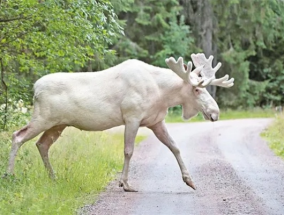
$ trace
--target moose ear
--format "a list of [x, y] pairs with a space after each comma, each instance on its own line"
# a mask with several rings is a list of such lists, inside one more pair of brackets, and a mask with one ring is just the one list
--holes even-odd
[[185, 64], [183, 64], [185, 71], [187, 71], [187, 65]]

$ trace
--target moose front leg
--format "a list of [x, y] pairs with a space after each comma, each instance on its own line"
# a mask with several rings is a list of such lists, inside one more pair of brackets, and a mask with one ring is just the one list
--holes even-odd
[[180, 152], [180, 151], [173, 140], [170, 136], [166, 128], [165, 123], [166, 122], [162, 121], [153, 126], [149, 127], [154, 133], [158, 139], [170, 149], [174, 155], [179, 165], [182, 175], [183, 181], [189, 186], [195, 190], [196, 189], [189, 175], [189, 173], [181, 157]]
[[128, 184], [128, 178], [129, 166], [130, 160], [133, 154], [134, 148], [135, 137], [136, 137], [138, 129], [139, 129], [139, 123], [135, 122], [129, 122], [125, 124], [124, 143], [124, 164], [123, 169], [119, 183], [119, 187], [123, 187], [124, 191], [129, 192], [138, 192]]

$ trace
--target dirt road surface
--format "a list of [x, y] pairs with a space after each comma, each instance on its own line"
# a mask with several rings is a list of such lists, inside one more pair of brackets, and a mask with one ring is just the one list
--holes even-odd
[[207, 215], [234, 214], [273, 215], [284, 215], [284, 161], [273, 154], [265, 142], [259, 135], [272, 120], [268, 119], [247, 119], [243, 120], [230, 120], [226, 121], [179, 124], [167, 124], [168, 130], [180, 148], [183, 159], [197, 188], [196, 192], [190, 188], [182, 181], [180, 170], [174, 157], [169, 150], [152, 135], [151, 135], [136, 148], [133, 157], [128, 182], [140, 192], [134, 193], [125, 193], [118, 185], [118, 181], [112, 182], [94, 205], [89, 205], [83, 208], [83, 214], [113, 215]]

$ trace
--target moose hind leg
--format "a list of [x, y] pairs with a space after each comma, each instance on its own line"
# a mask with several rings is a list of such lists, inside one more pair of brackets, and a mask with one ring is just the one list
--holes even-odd
[[13, 133], [12, 140], [12, 144], [9, 159], [7, 171], [7, 174], [14, 174], [14, 170], [15, 160], [17, 153], [20, 147], [27, 141], [33, 138], [43, 131], [45, 130], [43, 129], [42, 129], [38, 126], [36, 126], [32, 123], [30, 123], [21, 129]]
[[55, 142], [66, 127], [66, 125], [57, 125], [59, 126], [55, 126], [44, 132], [40, 138], [36, 143], [36, 145], [38, 149], [44, 164], [44, 165], [48, 172], [50, 178], [55, 178], [54, 172], [49, 160], [48, 152], [51, 145]]

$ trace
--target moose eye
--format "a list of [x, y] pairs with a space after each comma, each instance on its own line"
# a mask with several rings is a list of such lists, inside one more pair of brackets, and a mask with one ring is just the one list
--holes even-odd
[[195, 93], [199, 93], [199, 89], [195, 88], [194, 92], [195, 90]]

